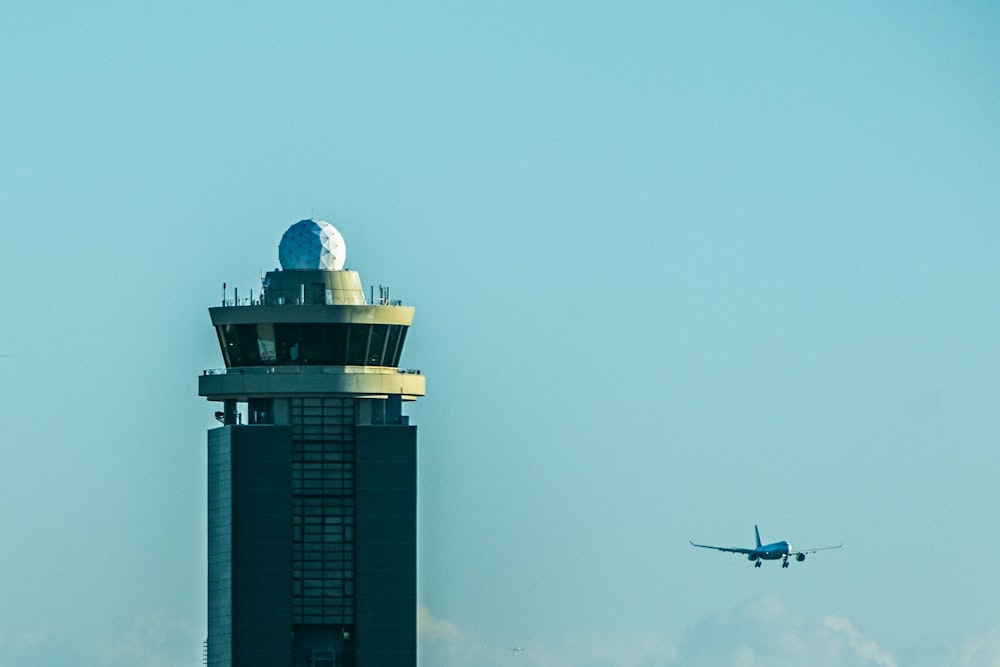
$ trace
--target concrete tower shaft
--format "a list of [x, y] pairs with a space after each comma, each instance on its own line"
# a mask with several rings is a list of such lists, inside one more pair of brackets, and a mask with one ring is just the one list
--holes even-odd
[[419, 372], [400, 369], [399, 362], [415, 309], [384, 299], [367, 304], [357, 272], [339, 269], [346, 251], [341, 235], [328, 222], [303, 220], [286, 231], [280, 250], [283, 269], [267, 273], [260, 300], [244, 305], [229, 304], [209, 309], [226, 368], [201, 374], [198, 393], [222, 404], [222, 427], [209, 431], [209, 665], [334, 665], [344, 667], [416, 665], [416, 428], [402, 412], [403, 403], [425, 395], [425, 380]]

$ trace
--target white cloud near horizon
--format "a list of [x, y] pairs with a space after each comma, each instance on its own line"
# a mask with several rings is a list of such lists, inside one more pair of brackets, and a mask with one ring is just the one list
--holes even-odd
[[98, 659], [95, 663], [109, 666], [143, 665], [149, 667], [178, 667], [191, 664], [191, 658], [197, 655], [200, 664], [200, 650], [204, 639], [196, 628], [182, 619], [171, 619], [159, 614], [152, 614], [138, 619], [116, 636], [99, 640], [95, 648]]
[[963, 667], [1000, 667], [1000, 627], [994, 627], [988, 631], [968, 638], [953, 651], [952, 660], [948, 663]]
[[[730, 611], [702, 620], [680, 639], [650, 631], [616, 630], [596, 636], [572, 636], [548, 642], [537, 640], [527, 645], [518, 662], [526, 667], [705, 667], [711, 666], [756, 667], [781, 663], [808, 664], [818, 667], [900, 667], [893, 653], [859, 630], [851, 620], [842, 616], [809, 617], [788, 608], [780, 597], [769, 595], [739, 605]], [[510, 647], [492, 646], [456, 622], [435, 617], [427, 607], [420, 607], [419, 626], [421, 664], [430, 667], [456, 667], [473, 664], [491, 667], [511, 664]]]
[[[437, 618], [424, 606], [420, 606], [418, 612], [418, 632], [420, 639], [420, 664], [429, 667], [455, 667], [473, 664], [485, 667], [505, 667], [516, 664], [526, 667], [575, 667], [605, 665], [617, 667], [652, 667], [672, 664], [676, 657], [676, 648], [673, 643], [656, 633], [640, 631], [622, 631], [587, 637], [571, 636], [551, 645], [535, 641], [528, 641], [523, 652], [512, 653], [510, 646], [497, 646], [462, 628], [454, 622]], [[511, 663], [516, 654], [517, 663]]]
[[[698, 622], [678, 641], [661, 632], [620, 630], [589, 636], [570, 636], [547, 641], [536, 639], [525, 644], [525, 652], [512, 653], [509, 646], [497, 646], [453, 621], [436, 617], [426, 606], [418, 607], [419, 663], [422, 667], [508, 667], [513, 664], [528, 667], [753, 667], [783, 663], [846, 667], [1000, 667], [1000, 624], [953, 639], [928, 640], [905, 650], [891, 650], [865, 634], [851, 620], [840, 615], [811, 617], [790, 609], [778, 596], [764, 596]], [[113, 667], [137, 665], [160, 667], [200, 664], [200, 641], [197, 629], [183, 621], [153, 614], [137, 620], [114, 637], [86, 646], [76, 643], [73, 637], [39, 630], [17, 633], [0, 630], [0, 666], [33, 667], [59, 663]]]
[[942, 664], [952, 667], [1000, 667], [1000, 624], [993, 627], [977, 632], [967, 634], [959, 639], [933, 640], [928, 641], [904, 654], [900, 662], [907, 667], [937, 667]]
[[678, 667], [696, 667], [712, 665], [731, 665], [741, 667], [754, 667], [784, 663], [837, 667], [856, 666], [899, 667], [893, 654], [865, 635], [848, 619], [841, 616], [810, 617], [788, 607], [781, 598], [774, 594], [743, 603], [730, 611], [706, 619], [695, 625], [681, 643]]

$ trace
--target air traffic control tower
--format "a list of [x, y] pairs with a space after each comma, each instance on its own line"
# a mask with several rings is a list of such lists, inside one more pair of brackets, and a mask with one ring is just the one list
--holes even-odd
[[224, 425], [208, 432], [208, 664], [212, 666], [399, 667], [416, 666], [416, 429], [402, 413], [402, 403], [425, 395], [425, 379], [419, 372], [399, 369], [399, 359], [415, 310], [384, 298], [368, 304], [357, 273], [344, 269], [345, 245], [341, 235], [330, 223], [309, 219], [293, 224], [280, 240], [280, 269], [266, 274], [259, 299], [226, 301], [209, 311], [221, 348], [226, 370], [204, 372], [199, 379], [199, 394], [222, 404], [216, 415]]

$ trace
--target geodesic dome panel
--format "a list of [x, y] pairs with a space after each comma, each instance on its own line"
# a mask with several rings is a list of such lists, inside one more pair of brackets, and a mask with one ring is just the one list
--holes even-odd
[[343, 269], [346, 257], [346, 244], [340, 232], [330, 223], [320, 220], [306, 219], [293, 224], [284, 234], [279, 245], [279, 262], [283, 270], [316, 270], [339, 271]]

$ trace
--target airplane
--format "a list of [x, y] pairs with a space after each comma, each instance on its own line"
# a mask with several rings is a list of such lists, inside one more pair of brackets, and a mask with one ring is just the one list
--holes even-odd
[[757, 525], [755, 525], [756, 548], [721, 547], [708, 545], [697, 544], [689, 540], [692, 546], [717, 550], [727, 552], [745, 554], [749, 560], [755, 563], [756, 568], [761, 567], [763, 560], [775, 560], [782, 559], [782, 567], [786, 569], [789, 565], [789, 557], [794, 556], [795, 560], [801, 562], [805, 560], [807, 553], [813, 553], [818, 551], [841, 548], [843, 543], [835, 546], [831, 546], [798, 550], [793, 550], [791, 544], [786, 541], [780, 541], [764, 545], [761, 542]]

